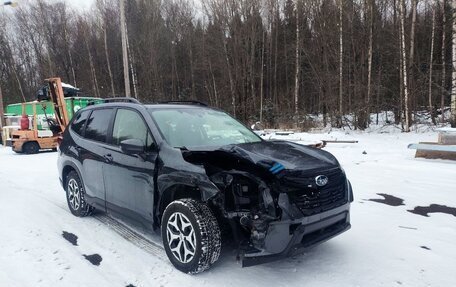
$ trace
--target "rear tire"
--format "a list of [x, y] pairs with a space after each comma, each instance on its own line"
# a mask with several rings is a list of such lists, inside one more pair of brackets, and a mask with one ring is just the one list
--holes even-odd
[[40, 148], [39, 144], [36, 142], [28, 142], [23, 144], [22, 151], [27, 154], [35, 154], [39, 152]]
[[221, 250], [221, 235], [218, 223], [212, 212], [207, 205], [196, 200], [192, 199], [182, 199], [171, 202], [167, 207], [164, 212], [162, 220], [161, 229], [162, 238], [165, 250], [170, 261], [177, 269], [185, 273], [194, 274], [202, 272], [210, 268], [212, 264], [218, 260]]
[[89, 215], [93, 212], [94, 208], [86, 203], [84, 198], [85, 194], [84, 186], [83, 186], [82, 182], [79, 177], [78, 173], [76, 171], [72, 171], [68, 174], [65, 186], [67, 201], [70, 210], [72, 214], [78, 217], [84, 217]]

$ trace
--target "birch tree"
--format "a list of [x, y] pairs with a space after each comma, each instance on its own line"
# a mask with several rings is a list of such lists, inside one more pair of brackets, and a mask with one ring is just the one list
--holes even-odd
[[[411, 124], [411, 116], [410, 105], [412, 104], [416, 107], [415, 98], [416, 90], [415, 85], [414, 78], [409, 75], [413, 74], [414, 70], [413, 70], [415, 58], [415, 46], [416, 28], [417, 12], [418, 0], [411, 0], [411, 18], [410, 44], [410, 48], [409, 59], [407, 68], [408, 78], [408, 87], [409, 93], [408, 97], [409, 99], [406, 103], [406, 110], [408, 114], [409, 122], [409, 127]], [[406, 17], [406, 13], [404, 10], [404, 18]], [[404, 9], [406, 7], [404, 2]]]
[[433, 123], [435, 124], [435, 116], [433, 107], [432, 96], [433, 73], [433, 56], [434, 52], [435, 32], [435, 27], [436, 9], [435, 5], [432, 9], [432, 19], [431, 46], [430, 50], [429, 71], [429, 77], [428, 96], [429, 112]]
[[365, 124], [369, 124], [370, 118], [370, 107], [371, 103], [372, 87], [372, 69], [373, 47], [373, 41], [374, 11], [374, 0], [370, 0], [369, 3], [369, 15], [370, 13], [369, 20], [369, 37], [368, 58], [368, 78], [367, 89], [366, 110], [366, 117], [367, 123]]
[[299, 115], [299, 90], [300, 62], [300, 11], [299, 9], [300, 5], [300, 1], [296, 0], [296, 5], [295, 3], [296, 9], [296, 37], [295, 58], [295, 81], [294, 98], [294, 102], [295, 116], [296, 126], [297, 126]]
[[441, 115], [441, 123], [445, 123], [445, 98], [447, 94], [446, 82], [446, 26], [447, 19], [446, 14], [446, 0], [442, 0], [441, 10], [442, 10], [442, 31], [441, 54], [442, 69], [441, 84], [441, 95], [440, 99]]
[[409, 133], [410, 129], [409, 106], [409, 94], [407, 78], [407, 59], [406, 55], [405, 34], [405, 0], [400, 0], [399, 4], [400, 6], [400, 24], [401, 46], [402, 68], [402, 76], [404, 96], [405, 116], [405, 126], [404, 131]]

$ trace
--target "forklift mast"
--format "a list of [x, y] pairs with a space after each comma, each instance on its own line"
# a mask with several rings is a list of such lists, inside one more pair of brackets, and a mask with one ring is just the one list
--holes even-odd
[[[52, 131], [52, 135], [47, 134], [43, 134], [41, 130], [38, 130], [37, 121], [36, 104], [33, 105], [33, 114], [34, 120], [33, 129], [26, 128], [14, 131], [11, 135], [11, 146], [13, 150], [18, 153], [34, 154], [44, 149], [48, 149], [57, 150], [61, 136], [69, 122], [68, 112], [66, 108], [66, 104], [61, 79], [59, 78], [51, 78], [46, 80], [49, 87], [48, 91], [49, 99], [53, 107], [54, 111], [55, 120], [52, 120], [46, 117], [51, 131]], [[23, 104], [23, 112], [25, 115], [25, 104]]]
[[54, 109], [55, 117], [57, 123], [60, 127], [61, 132], [64, 131], [69, 122], [68, 112], [66, 108], [66, 104], [63, 91], [61, 79], [59, 78], [50, 78], [45, 80], [49, 86], [49, 98], [52, 103]]

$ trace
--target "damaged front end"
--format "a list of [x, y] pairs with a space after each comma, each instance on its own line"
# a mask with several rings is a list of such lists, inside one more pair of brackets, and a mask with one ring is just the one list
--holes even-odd
[[[329, 153], [311, 150], [286, 143], [262, 143], [260, 144], [237, 145], [210, 151], [184, 151], [183, 155], [186, 161], [203, 166], [208, 177], [220, 192], [211, 198], [209, 202], [221, 221], [229, 226], [234, 240], [239, 247], [243, 268], [272, 261], [298, 253], [304, 249], [325, 241], [349, 229], [350, 225], [349, 207], [353, 197], [351, 186], [339, 164]], [[287, 149], [287, 153], [279, 155], [270, 151], [282, 150]]]

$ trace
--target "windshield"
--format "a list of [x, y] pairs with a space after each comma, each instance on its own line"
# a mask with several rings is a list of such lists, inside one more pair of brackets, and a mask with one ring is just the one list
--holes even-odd
[[225, 113], [209, 109], [182, 108], [176, 109], [154, 109], [149, 110], [161, 133], [169, 144], [174, 147], [185, 148], [215, 146], [221, 146], [233, 144], [260, 142], [261, 140], [257, 135], [237, 121]]

